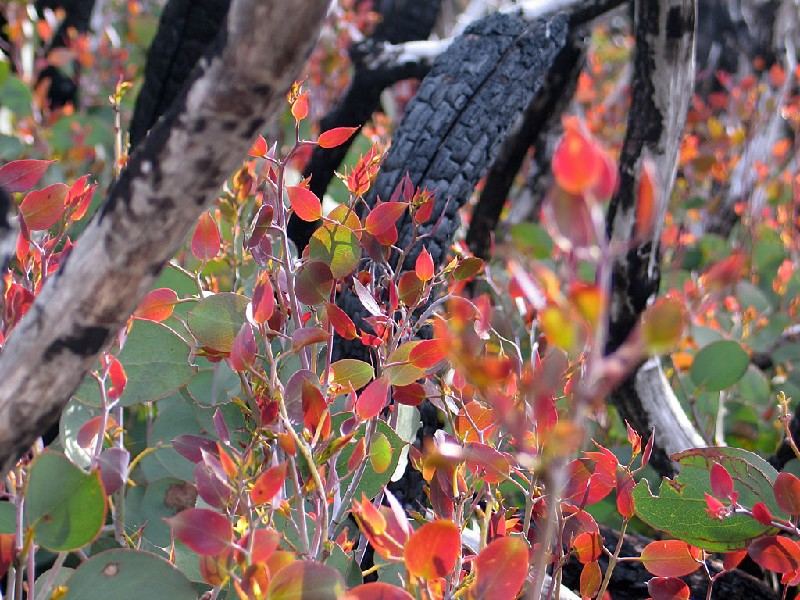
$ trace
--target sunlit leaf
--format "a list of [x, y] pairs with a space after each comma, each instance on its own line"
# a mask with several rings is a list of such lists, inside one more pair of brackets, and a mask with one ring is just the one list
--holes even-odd
[[519, 537], [503, 537], [495, 540], [480, 552], [475, 560], [476, 575], [475, 590], [477, 598], [516, 598], [522, 588], [527, 576], [529, 563], [529, 553], [527, 544]]
[[326, 313], [329, 321], [338, 335], [347, 340], [354, 340], [357, 336], [357, 331], [355, 325], [350, 317], [339, 307], [332, 303], [326, 303]]
[[264, 471], [256, 480], [254, 486], [250, 492], [250, 496], [253, 503], [256, 506], [271, 502], [281, 489], [286, 478], [287, 470], [287, 463], [282, 463]]
[[48, 229], [57, 223], [61, 218], [66, 207], [65, 202], [69, 188], [65, 184], [57, 183], [43, 189], [30, 192], [26, 195], [19, 207], [20, 212], [28, 229], [35, 231]]
[[159, 322], [166, 321], [172, 314], [178, 297], [175, 291], [169, 288], [160, 288], [150, 291], [141, 302], [134, 313], [134, 317]]
[[337, 570], [319, 563], [308, 561], [296, 561], [277, 571], [270, 581], [268, 596], [270, 600], [340, 600], [345, 592], [345, 586], [341, 576]]
[[410, 594], [401, 588], [382, 582], [370, 582], [372, 583], [363, 584], [349, 590], [343, 600], [414, 600]]
[[193, 256], [199, 260], [204, 261], [212, 259], [218, 255], [220, 251], [221, 239], [218, 227], [212, 216], [206, 211], [201, 214], [192, 237], [191, 244], [191, 249]]
[[316, 221], [322, 217], [321, 200], [310, 190], [302, 186], [288, 186], [287, 192], [292, 209], [297, 216], [303, 221], [312, 222]]
[[794, 571], [800, 568], [800, 544], [786, 536], [766, 536], [755, 540], [748, 547], [748, 554], [758, 565], [767, 570], [779, 573], [785, 573]]
[[351, 138], [354, 133], [358, 130], [358, 127], [339, 127], [325, 131], [319, 135], [317, 142], [320, 147], [328, 149], [337, 147], [341, 145]]
[[389, 383], [385, 376], [374, 380], [361, 392], [356, 402], [356, 414], [363, 420], [368, 420], [378, 415], [388, 403]]
[[331, 382], [349, 389], [351, 385], [353, 389], [357, 390], [363, 387], [373, 379], [374, 375], [373, 367], [363, 361], [355, 359], [344, 359], [334, 362], [331, 366]]
[[700, 567], [700, 560], [702, 552], [679, 540], [651, 541], [642, 551], [640, 557], [644, 567], [652, 574], [662, 577], [681, 577], [692, 573]]
[[362, 252], [360, 240], [356, 234], [346, 226], [339, 224], [326, 223], [315, 231], [309, 242], [309, 255], [311, 260], [321, 262], [328, 265], [334, 278], [341, 279], [352, 273], [358, 265]]
[[591, 598], [598, 592], [602, 582], [603, 574], [598, 562], [594, 561], [585, 564], [581, 571], [579, 586], [582, 597]]
[[782, 472], [778, 474], [773, 487], [775, 499], [780, 507], [792, 516], [800, 515], [800, 479], [794, 475], [788, 472]]
[[426, 282], [434, 277], [434, 265], [433, 260], [427, 248], [423, 247], [415, 262], [415, 272], [417, 276], [422, 282]]
[[440, 519], [424, 524], [412, 534], [405, 546], [404, 553], [404, 560], [409, 573], [416, 577], [431, 580], [449, 575], [455, 567], [457, 560], [461, 553], [461, 535], [459, 529], [452, 521]]
[[392, 461], [392, 448], [387, 436], [378, 431], [374, 437], [370, 445], [369, 452], [369, 457], [370, 463], [374, 471], [379, 474], [386, 472]]
[[365, 222], [365, 228], [372, 236], [379, 236], [391, 228], [395, 226], [400, 217], [408, 210], [408, 202], [382, 202], [374, 207], [367, 216]]

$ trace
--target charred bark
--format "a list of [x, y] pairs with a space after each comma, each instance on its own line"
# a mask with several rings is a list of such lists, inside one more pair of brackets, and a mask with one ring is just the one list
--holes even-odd
[[135, 148], [178, 96], [190, 77], [195, 66], [203, 55], [208, 51], [223, 28], [231, 0], [208, 0], [201, 2], [190, 0], [169, 0], [162, 13], [158, 31], [148, 51], [143, 84], [136, 102], [129, 130], [131, 149]]

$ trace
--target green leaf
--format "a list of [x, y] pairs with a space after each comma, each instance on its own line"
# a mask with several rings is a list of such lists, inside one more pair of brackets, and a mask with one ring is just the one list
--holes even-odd
[[757, 406], [762, 406], [770, 401], [770, 380], [764, 375], [762, 371], [753, 365], [749, 365], [747, 371], [738, 384], [738, 389], [740, 397], [744, 400]]
[[[388, 442], [391, 449], [391, 459], [385, 470], [380, 473], [375, 472], [371, 459], [366, 462], [364, 472], [355, 492], [354, 498], [361, 498], [362, 492], [370, 498], [374, 498], [389, 482], [398, 464], [402, 449], [407, 445], [392, 429], [389, 425], [382, 421], [376, 421], [377, 425], [375, 436], [383, 435]], [[343, 449], [337, 461], [337, 470], [343, 482], [345, 490], [352, 479], [353, 474], [348, 472], [347, 463], [355, 448], [355, 443], [350, 443]], [[366, 423], [362, 423], [352, 440], [357, 441], [365, 435], [366, 429]], [[338, 428], [347, 415], [343, 414], [333, 418], [333, 424], [334, 430]]]
[[[165, 325], [150, 321], [136, 320], [118, 357], [124, 368], [128, 379], [126, 387], [120, 401], [124, 407], [164, 399], [188, 382], [194, 371], [189, 362], [189, 348], [183, 340]], [[80, 401], [91, 406], [101, 406], [98, 384], [92, 377], [86, 377], [74, 396]]]
[[0, 502], [0, 534], [12, 534], [16, 532], [16, 508], [12, 502]]
[[[80, 402], [72, 397], [62, 412], [59, 425], [59, 440], [67, 458], [82, 469], [87, 469], [91, 466], [93, 454], [93, 448], [83, 448], [78, 444], [77, 437], [82, 426], [92, 418], [101, 414], [101, 409]], [[96, 381], [91, 381], [97, 386]]]
[[197, 493], [193, 484], [171, 478], [166, 478], [152, 482], [145, 486], [138, 486], [130, 489], [127, 495], [126, 516], [126, 531], [138, 531], [143, 528], [143, 541], [154, 549], [168, 547], [171, 542], [170, 528], [164, 520], [187, 508], [195, 507]]
[[337, 570], [332, 567], [309, 561], [296, 561], [277, 571], [270, 581], [268, 597], [272, 600], [336, 600], [344, 596], [345, 588], [343, 579]]
[[740, 504], [751, 507], [757, 502], [764, 502], [773, 514], [781, 518], [787, 517], [775, 502], [772, 487], [777, 473], [773, 467], [759, 456], [741, 449], [723, 447], [694, 449], [671, 456], [680, 464], [680, 473], [674, 483], [666, 479], [662, 482], [658, 496], [653, 496], [646, 480], [642, 480], [634, 489], [633, 493], [636, 515], [652, 527], [670, 536], [713, 552], [727, 552], [744, 548], [751, 539], [769, 532], [772, 528], [762, 525], [747, 515], [734, 515], [721, 520], [709, 517], [706, 512], [705, 493], [711, 493], [709, 470], [715, 461], [727, 469], [734, 481]]
[[209, 407], [228, 403], [233, 396], [241, 391], [241, 382], [238, 376], [230, 367], [226, 361], [221, 361], [217, 363], [212, 363], [198, 356], [196, 362], [200, 369], [188, 382], [186, 390], [195, 402], [200, 405]]
[[399, 386], [409, 385], [424, 376], [426, 371], [408, 362], [410, 354], [415, 347], [421, 343], [421, 339], [403, 344], [390, 354], [387, 360], [387, 364], [400, 363], [393, 366], [386, 367], [385, 373], [392, 385]]
[[244, 296], [232, 293], [221, 293], [204, 298], [193, 307], [188, 316], [188, 325], [200, 346], [210, 348], [219, 352], [229, 353], [232, 348], [233, 341], [245, 320], [245, 313], [249, 300]]
[[518, 223], [511, 227], [511, 234], [512, 240], [519, 250], [525, 252], [529, 252], [534, 259], [544, 259], [548, 258], [552, 255], [553, 243], [551, 238], [545, 229], [540, 225], [533, 223]]
[[151, 553], [125, 549], [113, 549], [98, 554], [82, 564], [67, 581], [68, 591], [64, 600], [138, 600], [145, 598], [177, 600], [196, 600], [197, 593], [189, 580], [167, 561]]
[[695, 357], [691, 367], [690, 376], [695, 385], [707, 391], [719, 391], [734, 385], [745, 373], [749, 364], [749, 357], [740, 344], [734, 341], [723, 340], [714, 342], [702, 348]]
[[343, 577], [348, 587], [354, 587], [361, 584], [363, 581], [361, 570], [351, 554], [346, 554], [338, 544], [333, 544], [333, 548], [331, 554], [325, 562], [325, 564], [336, 569]]
[[51, 451], [46, 451], [36, 459], [31, 467], [26, 492], [25, 519], [27, 527], [34, 527], [36, 541], [45, 548], [56, 552], [76, 550], [88, 544], [96, 538], [105, 522], [106, 510], [105, 494], [98, 472], [87, 474], [62, 455]]
[[361, 257], [361, 242], [352, 230], [340, 224], [327, 223], [315, 231], [309, 242], [309, 255], [312, 261], [319, 261], [328, 265], [335, 279], [341, 279], [352, 273], [356, 268]]
[[332, 383], [347, 387], [352, 385], [353, 389], [357, 390], [363, 387], [373, 379], [374, 375], [373, 367], [367, 363], [363, 361], [355, 359], [343, 359], [331, 364]]

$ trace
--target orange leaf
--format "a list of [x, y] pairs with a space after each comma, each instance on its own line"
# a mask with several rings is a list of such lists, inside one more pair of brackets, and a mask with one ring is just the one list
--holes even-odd
[[431, 256], [427, 249], [428, 248], [423, 248], [417, 258], [415, 265], [415, 272], [417, 276], [421, 281], [426, 282], [434, 277], [434, 264]]
[[195, 258], [202, 261], [210, 260], [217, 256], [220, 250], [221, 240], [217, 225], [212, 216], [207, 212], [203, 212], [199, 219], [192, 238], [191, 245], [191, 251]]
[[594, 561], [584, 565], [580, 577], [580, 592], [582, 597], [593, 598], [598, 591], [602, 582], [603, 574], [598, 562]]
[[682, 541], [676, 540], [653, 541], [644, 548], [641, 554], [641, 559], [644, 566], [650, 573], [662, 577], [681, 577], [692, 573], [700, 567], [700, 560], [701, 552]]
[[604, 172], [605, 167], [603, 163], [602, 154], [594, 141], [584, 131], [577, 119], [572, 118], [565, 120], [565, 132], [553, 155], [552, 164], [553, 173], [559, 186], [570, 194], [581, 194], [589, 190], [597, 184]]
[[377, 416], [386, 405], [388, 400], [389, 383], [385, 376], [374, 380], [362, 391], [356, 402], [355, 410], [360, 419], [367, 420]]
[[281, 489], [286, 478], [287, 470], [287, 463], [283, 463], [265, 470], [257, 479], [252, 490], [250, 492], [250, 497], [256, 507], [271, 502]]
[[287, 191], [292, 209], [299, 218], [304, 221], [311, 222], [319, 220], [322, 215], [321, 200], [310, 190], [301, 186], [289, 186]]
[[528, 573], [529, 559], [528, 546], [521, 538], [513, 537], [503, 537], [495, 540], [480, 552], [475, 560], [476, 574], [475, 593], [478, 598], [516, 598], [524, 583]]
[[452, 521], [439, 519], [425, 524], [413, 533], [406, 544], [404, 551], [404, 560], [409, 573], [413, 576], [429, 580], [447, 576], [454, 569], [461, 552], [461, 537], [459, 529]]
[[174, 306], [178, 299], [176, 292], [169, 288], [157, 288], [148, 293], [140, 303], [133, 316], [139, 319], [149, 320], [157, 322], [161, 322], [169, 318], [173, 314]]
[[602, 540], [599, 534], [595, 532], [584, 531], [576, 536], [572, 543], [572, 547], [576, 552], [579, 562], [584, 564], [598, 560], [602, 555]]
[[29, 230], [47, 230], [59, 221], [65, 210], [65, 202], [69, 189], [65, 184], [57, 183], [40, 190], [29, 192], [18, 207]]
[[293, 103], [291, 109], [292, 114], [296, 121], [298, 123], [307, 117], [309, 112], [308, 92], [302, 92]]
[[268, 145], [265, 138], [262, 136], [260, 134], [248, 152], [249, 156], [258, 158], [266, 156], [268, 149]]
[[349, 140], [358, 129], [358, 127], [339, 127], [323, 132], [318, 139], [318, 145], [323, 148], [329, 149], [337, 147]]
[[647, 239], [651, 236], [656, 224], [655, 222], [658, 197], [655, 166], [651, 160], [645, 159], [642, 166], [638, 189], [638, 195], [636, 203], [636, 211], [635, 234], [637, 239], [642, 240]]

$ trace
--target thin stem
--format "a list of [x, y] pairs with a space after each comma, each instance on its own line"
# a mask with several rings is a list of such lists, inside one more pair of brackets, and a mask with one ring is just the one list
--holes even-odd
[[616, 565], [619, 561], [619, 556], [621, 552], [624, 540], [624, 536], [629, 522], [629, 520], [625, 519], [622, 524], [617, 544], [613, 554], [609, 559], [609, 563], [597, 597], [602, 599], [610, 582], [613, 571]]

